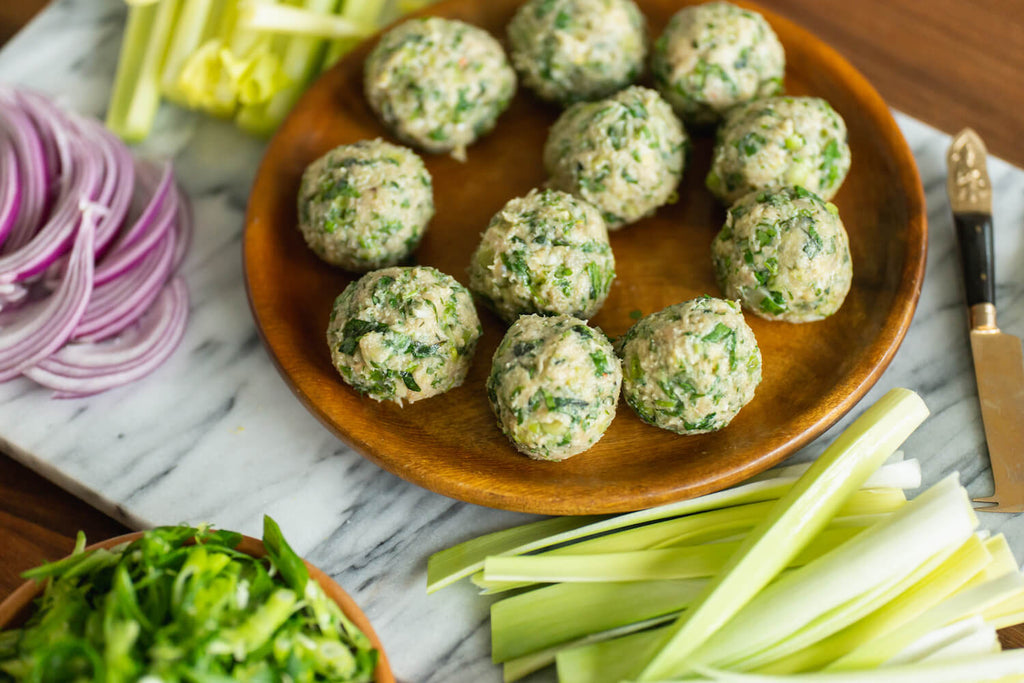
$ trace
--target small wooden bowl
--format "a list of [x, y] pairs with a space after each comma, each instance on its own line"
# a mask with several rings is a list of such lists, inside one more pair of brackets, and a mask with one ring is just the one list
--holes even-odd
[[[304, 561], [309, 571], [310, 577], [318, 582], [328, 597], [336, 603], [347, 617], [368, 637], [379, 654], [378, 662], [375, 671], [375, 683], [395, 683], [383, 646], [366, 616], [348, 594], [325, 573], [308, 562]], [[0, 630], [24, 623], [32, 612], [33, 602], [43, 591], [46, 582], [27, 581], [0, 603]], [[266, 552], [261, 540], [244, 535], [236, 550], [257, 558], [266, 557]], [[119, 545], [129, 543], [141, 537], [144, 532], [140, 531], [115, 537], [90, 545], [87, 549], [103, 548], [109, 549]]]
[[[307, 91], [269, 145], [250, 196], [243, 242], [246, 285], [258, 330], [286, 382], [313, 415], [357, 451], [394, 474], [439, 493], [475, 504], [541, 514], [597, 514], [640, 509], [725, 488], [777, 463], [824, 432], [860, 400], [891, 362], [910, 324], [921, 289], [927, 244], [925, 203], [915, 162], [884, 101], [865, 79], [835, 51], [792, 22], [744, 1], [740, 3], [762, 12], [778, 34], [787, 53], [786, 93], [825, 97], [847, 121], [853, 162], [850, 173], [835, 200], [850, 235], [854, 274], [852, 288], [840, 312], [823, 321], [797, 325], [746, 316], [762, 349], [764, 372], [756, 396], [727, 428], [712, 434], [684, 437], [644, 424], [623, 401], [605, 437], [590, 450], [562, 463], [532, 461], [516, 452], [497, 427], [486, 397], [485, 380], [505, 326], [490, 311], [480, 310], [484, 333], [464, 386], [403, 408], [362, 397], [341, 380], [333, 366], [325, 335], [333, 300], [355, 276], [324, 264], [308, 249], [297, 227], [296, 195], [303, 169], [336, 145], [389, 136], [363, 97], [362, 64], [376, 40], [366, 42], [329, 71]], [[493, 131], [469, 148], [466, 164], [439, 155], [422, 155], [433, 178], [437, 212], [415, 256], [420, 264], [433, 266], [466, 283], [469, 260], [490, 217], [511, 199], [546, 181], [541, 155], [548, 128], [560, 112], [521, 88]], [[713, 146], [709, 134], [695, 134], [695, 149], [679, 190], [679, 202], [611, 235], [618, 273], [607, 302], [591, 322], [615, 337], [633, 325], [632, 311], [648, 313], [703, 294], [719, 295], [710, 258], [710, 243], [724, 221], [724, 210], [703, 186]], [[451, 0], [429, 7], [424, 13], [468, 21], [500, 37], [521, 0]], [[683, 3], [679, 0], [637, 0], [655, 38]]]

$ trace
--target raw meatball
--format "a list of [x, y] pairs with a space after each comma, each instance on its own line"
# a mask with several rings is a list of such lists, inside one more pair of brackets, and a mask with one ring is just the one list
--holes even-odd
[[637, 322], [620, 342], [622, 350], [625, 398], [641, 419], [650, 424], [682, 434], [699, 434], [723, 429], [753, 397], [761, 378], [761, 356], [754, 334], [745, 321], [737, 303], [706, 296], [668, 307]]
[[345, 381], [357, 390], [379, 401], [392, 401], [400, 405], [443, 393], [462, 384], [470, 365], [475, 348], [482, 331], [469, 291], [450, 276], [430, 267], [391, 267], [371, 272], [349, 285], [335, 301], [327, 333], [333, 363]]
[[611, 344], [602, 332], [590, 327], [582, 320], [569, 316], [544, 317], [526, 314], [511, 326], [495, 353], [487, 386], [489, 399], [500, 427], [517, 449], [534, 459], [560, 461], [587, 450], [599, 440], [615, 416], [622, 377], [620, 365]]
[[469, 272], [471, 288], [508, 322], [513, 322], [519, 315], [529, 313], [570, 315], [587, 320], [599, 310], [606, 298], [615, 275], [615, 264], [605, 224], [599, 212], [587, 202], [560, 191], [546, 189], [532, 191], [525, 197], [511, 200], [492, 219], [472, 259]]
[[632, 0], [530, 0], [521, 6], [508, 27], [512, 61], [526, 85], [542, 98], [566, 103], [605, 97], [634, 82], [642, 71], [647, 49], [645, 19]]
[[616, 229], [653, 213], [658, 207], [675, 200], [677, 187], [683, 172], [687, 137], [685, 131], [667, 103], [654, 90], [634, 85], [604, 100], [578, 103], [566, 110], [553, 125], [545, 145], [544, 162], [550, 177], [549, 185], [583, 198], [600, 209], [609, 229]]
[[751, 102], [730, 111], [718, 131], [711, 168], [706, 180], [707, 188], [727, 205], [750, 192], [775, 187], [800, 185], [828, 200], [836, 194], [849, 169], [851, 160], [845, 123], [838, 113], [823, 99], [810, 97], [775, 97]]
[[389, 128], [402, 139], [430, 152], [451, 152], [456, 159], [465, 160], [465, 148], [494, 127], [497, 118], [507, 107], [515, 92], [515, 74], [498, 42], [486, 31], [460, 21], [432, 17], [406, 21], [384, 35], [365, 62], [365, 92], [370, 105]]
[[684, 8], [674, 15], [655, 44], [652, 56], [652, 72], [658, 89], [687, 123], [709, 124], [717, 122], [728, 108], [757, 98], [773, 95], [781, 91], [785, 67], [785, 53], [775, 33], [760, 14], [725, 2], [715, 2]]
[[299, 227], [308, 245], [323, 261], [357, 272], [364, 272], [397, 263], [410, 255], [418, 245], [434, 211], [432, 180], [421, 159], [410, 150], [378, 139], [337, 147], [312, 163], [303, 174], [298, 199]]
[[822, 319], [834, 313], [840, 308], [851, 285], [852, 267], [847, 234], [835, 206], [800, 186], [752, 193], [740, 200], [728, 211], [725, 224], [712, 244], [712, 256], [719, 284], [726, 297], [740, 300], [745, 308], [764, 318], [792, 322], [808, 322]]

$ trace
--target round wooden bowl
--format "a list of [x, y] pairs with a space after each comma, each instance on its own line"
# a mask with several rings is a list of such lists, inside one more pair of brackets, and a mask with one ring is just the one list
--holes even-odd
[[[384, 649], [366, 616], [348, 594], [326, 574], [308, 562], [304, 561], [309, 571], [310, 577], [318, 583], [330, 599], [334, 601], [348, 618], [368, 637], [380, 655], [375, 671], [375, 683], [395, 683]], [[22, 624], [31, 614], [34, 600], [41, 594], [45, 586], [44, 582], [29, 581], [23, 584], [0, 603], [0, 630]], [[257, 558], [267, 556], [262, 541], [244, 535], [236, 550]], [[115, 537], [90, 545], [87, 549], [103, 548], [108, 549], [131, 542], [139, 538], [144, 532], [140, 531]]]
[[[546, 514], [610, 513], [643, 508], [720, 489], [768, 468], [817, 437], [856, 404], [889, 365], [911, 322], [923, 279], [927, 238], [925, 203], [915, 162], [885, 103], [868, 82], [835, 51], [790, 21], [748, 3], [762, 13], [776, 30], [787, 52], [786, 93], [824, 96], [847, 121], [854, 165], [836, 201], [850, 236], [854, 271], [853, 287], [840, 312], [825, 321], [798, 325], [747, 317], [763, 352], [764, 378], [753, 401], [722, 432], [684, 437], [644, 424], [624, 403], [603, 439], [591, 450], [562, 463], [532, 461], [517, 453], [498, 429], [487, 402], [484, 384], [494, 351], [506, 328], [494, 314], [480, 308], [484, 334], [465, 385], [446, 394], [402, 408], [362, 397], [343, 382], [331, 364], [325, 333], [333, 300], [355, 276], [324, 264], [307, 248], [297, 228], [296, 194], [305, 166], [337, 145], [389, 135], [368, 107], [362, 92], [362, 64], [376, 40], [368, 41], [319, 79], [308, 91], [268, 147], [250, 196], [244, 238], [244, 268], [250, 301], [260, 334], [285, 380], [311, 413], [358, 452], [396, 475], [446, 496], [492, 507]], [[469, 148], [466, 164], [445, 156], [423, 155], [434, 180], [437, 213], [414, 259], [436, 267], [466, 283], [469, 260], [489, 219], [510, 198], [523, 195], [546, 180], [541, 158], [548, 129], [560, 111], [521, 89], [493, 132]], [[680, 201], [610, 236], [619, 271], [607, 302], [592, 322], [614, 337], [623, 334], [634, 321], [630, 312], [652, 313], [668, 305], [705, 294], [719, 295], [710, 259], [710, 243], [724, 221], [724, 211], [703, 186], [713, 140], [695, 134], [695, 149], [679, 190]], [[428, 13], [468, 21], [501, 38], [519, 0], [451, 0], [429, 7]], [[655, 37], [682, 3], [677, 0], [638, 0]]]

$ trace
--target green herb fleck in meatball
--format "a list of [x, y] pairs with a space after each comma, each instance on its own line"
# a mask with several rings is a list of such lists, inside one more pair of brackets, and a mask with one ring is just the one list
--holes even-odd
[[851, 162], [845, 121], [824, 99], [809, 97], [774, 97], [754, 101], [731, 110], [718, 130], [711, 168], [706, 179], [707, 188], [726, 204], [731, 204], [748, 193], [771, 188], [799, 185], [817, 194], [827, 201], [835, 195], [846, 176]]
[[740, 300], [744, 308], [764, 318], [792, 322], [806, 322], [820, 320], [833, 314], [840, 308], [851, 286], [852, 268], [848, 237], [836, 207], [800, 186], [751, 193], [738, 201], [728, 212], [724, 226], [712, 244], [712, 256], [719, 285], [727, 298]]
[[585, 321], [569, 316], [548, 317], [528, 315], [520, 317], [510, 328], [495, 353], [487, 384], [488, 396], [499, 426], [518, 450], [534, 459], [561, 461], [587, 450], [600, 439], [615, 415], [622, 377], [619, 361], [611, 344], [601, 331], [588, 326]]
[[781, 91], [785, 68], [784, 50], [773, 30], [760, 14], [725, 2], [712, 2], [682, 9], [674, 15], [655, 44], [652, 56], [652, 72], [658, 89], [685, 122], [702, 125], [716, 123], [727, 109], [757, 98], [774, 95]]
[[392, 401], [400, 405], [443, 393], [462, 384], [469, 368], [476, 345], [482, 331], [469, 291], [453, 278], [433, 268], [420, 266], [387, 268], [369, 273], [349, 285], [335, 301], [327, 333], [333, 363], [345, 382], [378, 401]]
[[754, 334], [745, 321], [737, 303], [705, 296], [665, 308], [640, 320], [629, 330], [620, 343], [623, 366], [623, 390], [626, 400], [640, 418], [652, 425], [682, 434], [699, 434], [723, 429], [753, 397], [761, 378], [761, 356]]
[[658, 207], [675, 200], [677, 187], [683, 173], [687, 140], [685, 131], [667, 103], [653, 90], [634, 85], [602, 101], [577, 103], [563, 112], [550, 131], [544, 150], [544, 164], [550, 176], [549, 185], [582, 198], [598, 208], [610, 229], [617, 229], [653, 213]]
[[515, 92], [516, 81], [515, 74], [498, 42], [486, 31], [460, 21], [431, 17], [406, 21], [384, 35], [366, 60], [364, 79], [365, 92], [371, 107], [398, 137], [424, 150], [437, 153], [450, 152], [456, 159], [465, 160], [465, 148], [493, 128], [499, 115], [506, 109]]
[[417, 247], [434, 212], [432, 180], [421, 159], [410, 150], [378, 139], [337, 147], [315, 161], [304, 171], [298, 197], [299, 227], [308, 245], [323, 261], [357, 272], [364, 272], [397, 263], [409, 256]]
[[513, 199], [491, 220], [472, 259], [470, 267], [470, 288], [509, 323], [520, 315], [530, 313], [549, 315], [562, 314], [588, 319], [598, 311], [608, 295], [615, 273], [615, 263], [604, 222], [599, 212], [585, 201], [563, 192], [547, 189], [531, 191], [526, 197]]
[[512, 61], [522, 77], [524, 84], [544, 99], [567, 103], [605, 97], [634, 82], [642, 71], [647, 50], [645, 19], [632, 0], [529, 0], [519, 8], [508, 27]]

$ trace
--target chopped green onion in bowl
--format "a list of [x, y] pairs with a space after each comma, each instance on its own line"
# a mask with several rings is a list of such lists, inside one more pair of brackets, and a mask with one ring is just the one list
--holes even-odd
[[25, 578], [33, 579], [0, 604], [0, 681], [132, 681], [144, 679], [165, 681], [337, 681], [341, 683], [393, 682], [387, 661], [367, 620], [347, 595], [323, 573], [301, 560], [285, 541], [277, 524], [266, 516], [262, 542], [233, 532], [183, 526], [158, 528], [114, 539], [86, 549], [82, 533], [71, 556], [25, 572]]

